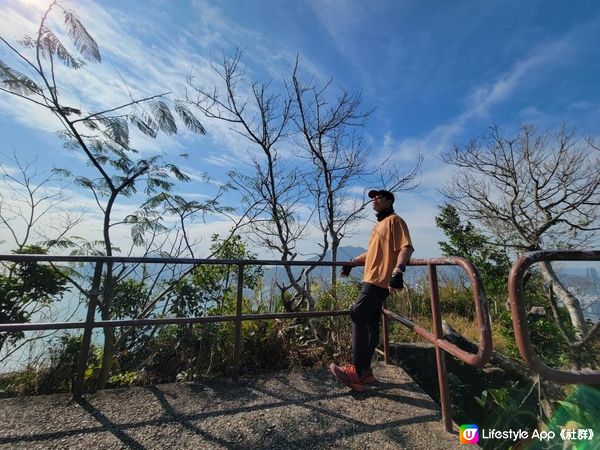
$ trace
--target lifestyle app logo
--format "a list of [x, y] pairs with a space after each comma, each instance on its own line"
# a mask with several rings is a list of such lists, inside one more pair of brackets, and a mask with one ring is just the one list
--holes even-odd
[[479, 440], [479, 430], [477, 425], [471, 424], [464, 424], [459, 427], [459, 436], [461, 444], [477, 444]]

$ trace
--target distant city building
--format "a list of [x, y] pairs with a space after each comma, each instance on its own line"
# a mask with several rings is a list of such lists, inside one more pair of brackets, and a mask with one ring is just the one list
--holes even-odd
[[586, 278], [590, 284], [591, 289], [593, 294], [594, 293], [599, 294], [600, 292], [600, 277], [599, 277], [595, 268], [587, 268], [586, 271]]

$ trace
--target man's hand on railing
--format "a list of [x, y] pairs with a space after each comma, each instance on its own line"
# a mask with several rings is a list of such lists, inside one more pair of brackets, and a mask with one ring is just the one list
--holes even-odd
[[399, 270], [395, 270], [393, 273], [389, 283], [389, 289], [391, 294], [394, 294], [395, 292], [404, 288], [403, 273], [403, 272]]
[[349, 276], [353, 267], [354, 266], [349, 265], [345, 265], [341, 267], [340, 273], [342, 277], [346, 277]]

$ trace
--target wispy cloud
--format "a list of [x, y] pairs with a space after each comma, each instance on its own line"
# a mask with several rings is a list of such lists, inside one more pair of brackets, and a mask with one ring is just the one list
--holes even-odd
[[362, 19], [366, 16], [368, 6], [363, 2], [352, 0], [346, 0], [342, 2], [334, 0], [308, 0], [308, 4], [316, 18], [325, 29], [340, 51], [353, 62], [357, 62], [358, 56], [356, 50], [352, 45], [353, 40], [348, 38], [361, 26]]
[[535, 47], [526, 58], [516, 62], [510, 70], [498, 78], [493, 84], [479, 86], [469, 96], [467, 102], [467, 109], [454, 122], [462, 126], [468, 120], [474, 117], [487, 117], [491, 109], [514, 94], [521, 84], [536, 78], [541, 70], [548, 70], [548, 65], [557, 64], [564, 60], [563, 56], [572, 44], [568, 35], [551, 43]]
[[[550, 66], [564, 63], [564, 56], [574, 44], [574, 32], [551, 42], [537, 46], [524, 58], [515, 62], [507, 71], [498, 75], [492, 82], [478, 85], [467, 94], [463, 102], [463, 110], [447, 121], [439, 124], [422, 136], [404, 138], [398, 141], [389, 133], [385, 134], [381, 146], [385, 153], [393, 153], [398, 160], [412, 161], [417, 150], [421, 152], [426, 156], [426, 162], [431, 162], [437, 167], [437, 156], [449, 148], [459, 139], [463, 139], [466, 132], [473, 129], [473, 124], [477, 127], [489, 120], [492, 112], [495, 107], [512, 98], [526, 84], [533, 82], [540, 73], [548, 70]], [[532, 108], [528, 114], [536, 114], [536, 109]]]
[[[56, 76], [62, 88], [60, 92], [66, 104], [88, 111], [99, 111], [121, 105], [135, 99], [166, 92], [183, 93], [186, 75], [193, 63], [198, 71], [208, 68], [210, 61], [187, 49], [176, 48], [167, 43], [161, 48], [149, 47], [130, 33], [139, 17], [126, 17], [123, 12], [106, 10], [98, 4], [88, 1], [82, 1], [75, 6], [83, 22], [99, 44], [103, 58], [103, 64], [90, 64], [79, 70], [72, 70], [56, 64]], [[44, 131], [55, 131], [59, 126], [56, 120], [37, 106], [18, 101], [16, 108], [11, 106], [15, 101], [2, 95], [0, 108], [24, 125]], [[28, 8], [2, 9], [0, 16], [0, 26], [3, 36], [21, 37], [23, 30], [35, 30], [37, 25], [30, 17], [40, 17], [42, 9], [32, 6]], [[179, 147], [175, 139], [160, 137], [155, 141], [137, 133], [132, 132], [132, 146], [143, 152], [154, 153]], [[59, 37], [66, 44], [70, 40], [60, 33]], [[53, 20], [56, 29], [63, 28]], [[156, 29], [160, 24], [153, 24]], [[184, 138], [186, 131], [182, 129]]]
[[[250, 49], [244, 56], [245, 72], [249, 80], [273, 78], [276, 84], [289, 77], [296, 57], [295, 52], [276, 47], [267, 36], [229, 20], [218, 6], [202, 0], [194, 0], [192, 12], [198, 25], [193, 32], [177, 26], [167, 14], [163, 16], [164, 23], [152, 20], [143, 15], [143, 9], [131, 9], [128, 13], [88, 0], [82, 0], [75, 5], [67, 5], [76, 9], [84, 24], [99, 44], [103, 59], [103, 64], [90, 64], [79, 71], [57, 66], [57, 77], [62, 87], [63, 100], [69, 105], [88, 111], [108, 109], [127, 102], [132, 98], [137, 99], [163, 92], [173, 92], [182, 96], [186, 88], [185, 77], [192, 72], [201, 85], [209, 89], [220, 81], [210, 64], [219, 64], [221, 50], [229, 55], [237, 45]], [[231, 130], [232, 125], [223, 121], [202, 119], [208, 131], [208, 137], [191, 136], [185, 129], [178, 137], [160, 136], [153, 140], [133, 130], [131, 134], [132, 146], [145, 155], [180, 151], [186, 148], [208, 147], [227, 150], [217, 157], [208, 151], [207, 163], [233, 166], [236, 161], [250, 162], [248, 140]], [[0, 13], [0, 26], [3, 36], [20, 37], [25, 29], [34, 31], [44, 10], [41, 4], [29, 4], [14, 8], [4, 8]], [[36, 106], [20, 101], [16, 108], [11, 107], [12, 100], [3, 96], [0, 100], [0, 111], [10, 115], [26, 126], [48, 132], [57, 130], [60, 126], [56, 119]], [[301, 62], [303, 69], [319, 77], [319, 68], [303, 55]], [[62, 29], [56, 14], [50, 24], [56, 29]], [[248, 85], [241, 94], [251, 97]], [[63, 34], [58, 34], [65, 44], [70, 40]]]

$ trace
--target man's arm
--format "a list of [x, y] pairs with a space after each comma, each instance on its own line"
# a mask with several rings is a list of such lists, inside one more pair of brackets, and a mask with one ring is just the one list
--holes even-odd
[[352, 259], [353, 262], [364, 263], [366, 260], [367, 253], [366, 252]]
[[403, 278], [403, 274], [414, 250], [412, 246], [404, 246], [400, 251], [397, 258], [396, 266], [392, 273], [392, 278], [390, 282], [389, 290], [392, 295], [399, 290], [403, 289], [404, 285]]
[[398, 255], [395, 271], [402, 267], [404, 270], [409, 261], [411, 256], [414, 252], [414, 248], [411, 246], [404, 246], [400, 251]]

